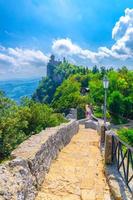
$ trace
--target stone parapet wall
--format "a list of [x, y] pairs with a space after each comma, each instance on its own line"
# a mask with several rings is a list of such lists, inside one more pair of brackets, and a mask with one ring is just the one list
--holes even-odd
[[78, 120], [79, 124], [81, 125], [85, 125], [85, 122], [89, 119], [85, 118], [83, 119]]
[[12, 160], [0, 165], [0, 200], [34, 200], [38, 189], [41, 185], [50, 167], [52, 160], [56, 158], [60, 150], [70, 142], [72, 137], [78, 132], [79, 126], [79, 122], [72, 119], [69, 123], [60, 125], [60, 126], [53, 128], [48, 128], [40, 133], [32, 136], [21, 144], [11, 153]]

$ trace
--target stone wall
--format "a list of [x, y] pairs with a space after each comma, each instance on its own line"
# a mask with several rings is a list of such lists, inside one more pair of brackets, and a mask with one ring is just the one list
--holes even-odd
[[71, 108], [68, 115], [65, 117], [68, 119], [73, 119], [77, 120], [77, 109], [73, 108]]
[[38, 189], [41, 185], [50, 167], [52, 160], [56, 158], [60, 150], [69, 143], [71, 139], [78, 131], [79, 127], [79, 123], [73, 119], [69, 123], [61, 125], [57, 127], [53, 128], [48, 128], [40, 133], [32, 136], [27, 140], [20, 144], [17, 149], [12, 152], [11, 156], [12, 160], [0, 165], [0, 200], [34, 200]]

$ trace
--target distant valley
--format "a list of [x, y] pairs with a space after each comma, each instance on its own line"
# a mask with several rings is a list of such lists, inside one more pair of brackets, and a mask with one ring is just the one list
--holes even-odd
[[35, 79], [29, 80], [25, 79], [23, 80], [14, 80], [4, 81], [0, 81], [0, 90], [4, 91], [6, 95], [7, 96], [14, 100], [18, 102], [21, 100], [19, 99], [25, 96], [31, 97], [38, 85], [40, 80], [39, 79]]

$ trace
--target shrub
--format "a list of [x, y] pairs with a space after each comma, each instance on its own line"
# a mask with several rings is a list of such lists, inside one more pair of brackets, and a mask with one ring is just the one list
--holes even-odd
[[18, 106], [13, 106], [9, 108], [0, 116], [0, 157], [5, 158], [3, 157], [7, 157], [14, 148], [16, 148], [17, 144], [21, 143], [23, 140], [27, 138], [28, 126], [29, 124], [28, 120], [28, 116], [30, 116], [30, 112], [24, 108], [22, 109], [21, 107], [19, 110]]
[[122, 140], [133, 147], [133, 129], [123, 128], [121, 129], [117, 132], [119, 137], [120, 137], [121, 141]]
[[0, 160], [4, 159], [9, 156], [11, 151], [19, 144], [29, 137], [31, 135], [39, 132], [47, 127], [57, 126], [61, 123], [66, 121], [63, 116], [63, 115], [56, 113], [48, 106], [44, 104], [38, 103], [35, 102], [26, 98], [22, 100], [20, 105], [18, 105], [13, 101], [7, 98], [2, 94], [0, 94]]

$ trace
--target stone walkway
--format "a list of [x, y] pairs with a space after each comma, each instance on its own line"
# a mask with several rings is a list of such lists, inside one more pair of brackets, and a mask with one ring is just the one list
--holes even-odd
[[99, 137], [96, 131], [89, 129], [85, 129], [81, 126], [78, 134], [74, 136], [69, 145], [66, 146], [60, 153], [57, 159], [52, 164], [49, 172], [46, 177], [41, 189], [41, 190], [35, 200], [111, 200], [109, 188], [106, 182], [106, 179], [103, 172], [103, 167], [104, 167], [100, 151], [98, 147], [99, 143]]

